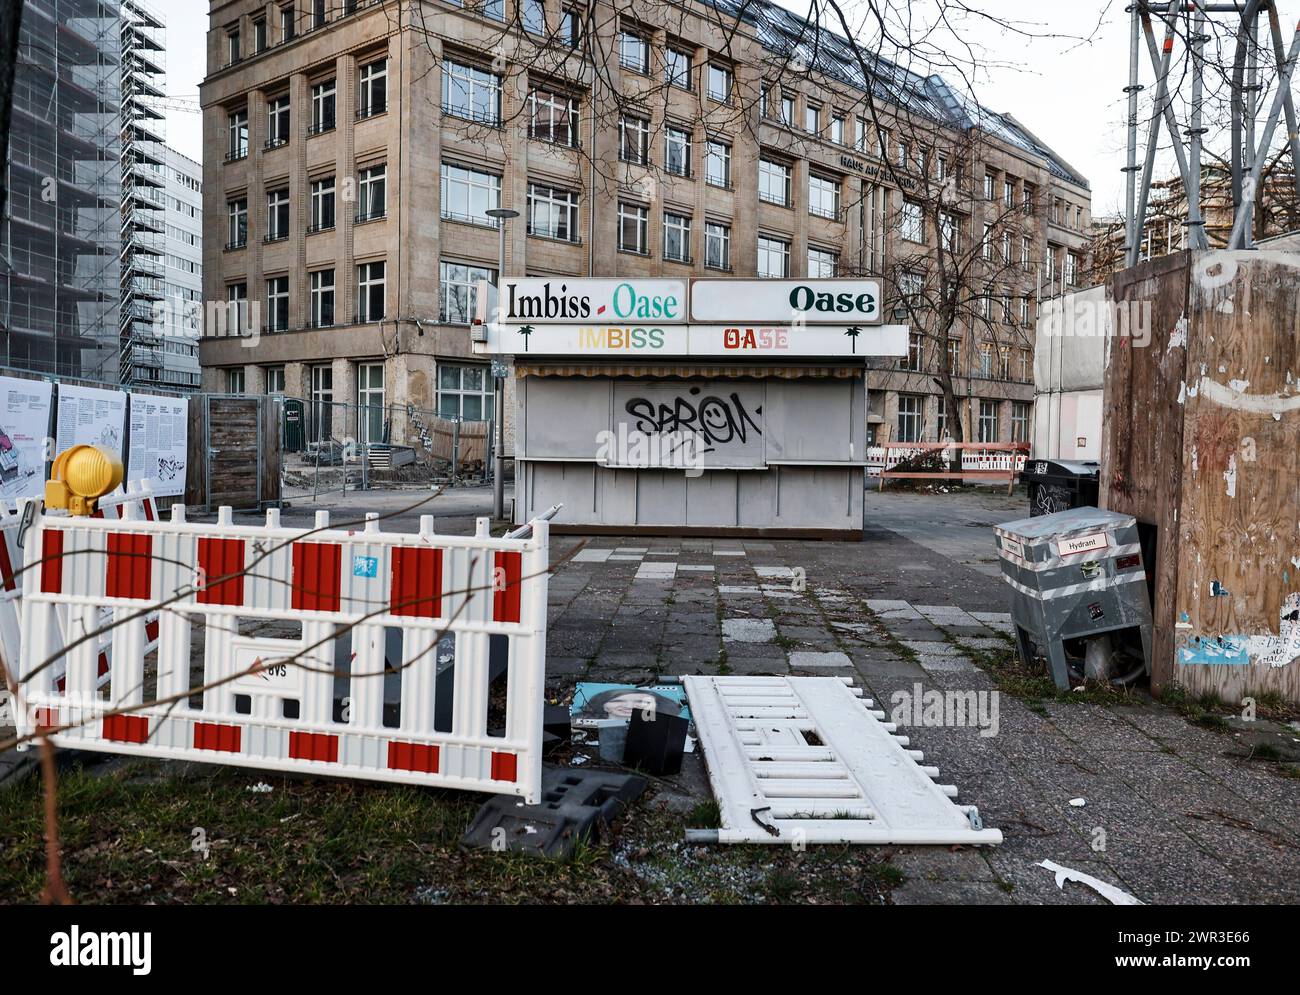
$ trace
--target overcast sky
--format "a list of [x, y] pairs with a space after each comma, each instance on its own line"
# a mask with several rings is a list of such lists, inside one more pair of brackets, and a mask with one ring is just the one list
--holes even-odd
[[[1010, 113], [1091, 181], [1094, 214], [1116, 213], [1121, 203], [1125, 141], [1123, 88], [1127, 81], [1128, 23], [1124, 0], [1050, 0], [965, 0], [965, 5], [979, 11], [954, 21], [951, 30], [978, 50], [978, 62], [969, 75], [982, 104], [995, 111]], [[162, 8], [167, 20], [168, 92], [173, 96], [196, 98], [205, 63], [206, 0], [169, 0]], [[201, 115], [174, 111], [168, 113], [168, 138], [178, 150], [196, 159], [201, 158]], [[898, 10], [920, 19], [940, 5], [941, 0], [891, 0]], [[1282, 20], [1288, 36], [1300, 10], [1300, 0], [1282, 0]], [[851, 19], [865, 17], [867, 0], [842, 0]], [[810, 0], [777, 0], [786, 7], [807, 15]], [[969, 69], [966, 53], [953, 44], [951, 61]], [[942, 72], [956, 85], [963, 74], [950, 70]], [[944, 43], [943, 32], [934, 34], [935, 44]], [[1149, 66], [1144, 65], [1144, 80], [1150, 82]], [[950, 14], [957, 4], [946, 4]]]

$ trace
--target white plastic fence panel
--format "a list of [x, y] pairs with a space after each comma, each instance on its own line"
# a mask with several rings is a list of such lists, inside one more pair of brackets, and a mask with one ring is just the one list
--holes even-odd
[[721, 815], [720, 843], [1001, 844], [1001, 831], [982, 827], [976, 809], [955, 805], [956, 788], [938, 784], [939, 769], [921, 766], [922, 754], [905, 748], [910, 744], [861, 691], [836, 678], [798, 677], [684, 677], [685, 686]]
[[[280, 527], [278, 511], [269, 512], [265, 526], [232, 525], [226, 508], [214, 524], [188, 523], [179, 504], [168, 522], [142, 520], [129, 508], [123, 520], [35, 516], [25, 547], [22, 630], [30, 634], [21, 654], [19, 733], [30, 733], [37, 723], [54, 730], [59, 746], [521, 795], [530, 802], [539, 801], [548, 565], [548, 525], [538, 520], [527, 539], [490, 538], [484, 519], [476, 537], [437, 536], [427, 515], [418, 534], [383, 533], [373, 515], [361, 531], [332, 530], [322, 511], [313, 530]], [[93, 638], [77, 644], [76, 635], [95, 631], [101, 605], [113, 611], [108, 694], [95, 689]], [[489, 666], [495, 640], [506, 654], [506, 682], [500, 701], [489, 699]], [[65, 610], [72, 639], [65, 650], [49, 639], [50, 621]], [[145, 618], [152, 606], [160, 607], [157, 655], [147, 653]], [[350, 637], [350, 662], [336, 673], [333, 645], [340, 634]], [[55, 687], [49, 663], [66, 656], [67, 687]], [[241, 624], [293, 630], [292, 637], [241, 632]], [[400, 701], [386, 708], [385, 682], [400, 680]], [[385, 657], [390, 632], [401, 645], [395, 660]], [[202, 644], [202, 666], [191, 664], [191, 641]], [[446, 671], [443, 645], [453, 640], [450, 680]], [[451, 695], [451, 708], [440, 708], [439, 695]], [[334, 691], [341, 680], [348, 686], [341, 700]], [[438, 729], [440, 711], [451, 715]]]

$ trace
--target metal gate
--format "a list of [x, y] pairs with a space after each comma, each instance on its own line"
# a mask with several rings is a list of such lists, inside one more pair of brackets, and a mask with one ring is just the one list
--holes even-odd
[[748, 843], [1001, 844], [1001, 831], [982, 828], [976, 808], [955, 805], [956, 787], [937, 784], [938, 768], [920, 766], [921, 752], [906, 749], [908, 742], [860, 690], [837, 678], [797, 677], [684, 677], [685, 686], [720, 811], [721, 827], [715, 835], [691, 831], [695, 838]]

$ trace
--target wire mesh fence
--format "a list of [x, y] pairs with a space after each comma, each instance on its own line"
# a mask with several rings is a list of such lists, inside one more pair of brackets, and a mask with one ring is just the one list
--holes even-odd
[[349, 490], [421, 488], [439, 485], [477, 484], [489, 481], [492, 461], [492, 422], [442, 418], [434, 411], [413, 406], [356, 404], [286, 397], [279, 399], [282, 434], [282, 498], [291, 502]]

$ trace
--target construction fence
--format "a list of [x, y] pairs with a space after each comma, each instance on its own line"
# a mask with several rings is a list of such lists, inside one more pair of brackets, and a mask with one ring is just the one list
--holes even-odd
[[281, 432], [282, 464], [282, 500], [307, 499], [345, 490], [420, 488], [435, 486], [486, 483], [491, 479], [493, 422], [443, 418], [433, 411], [409, 405], [365, 405], [276, 396]]

